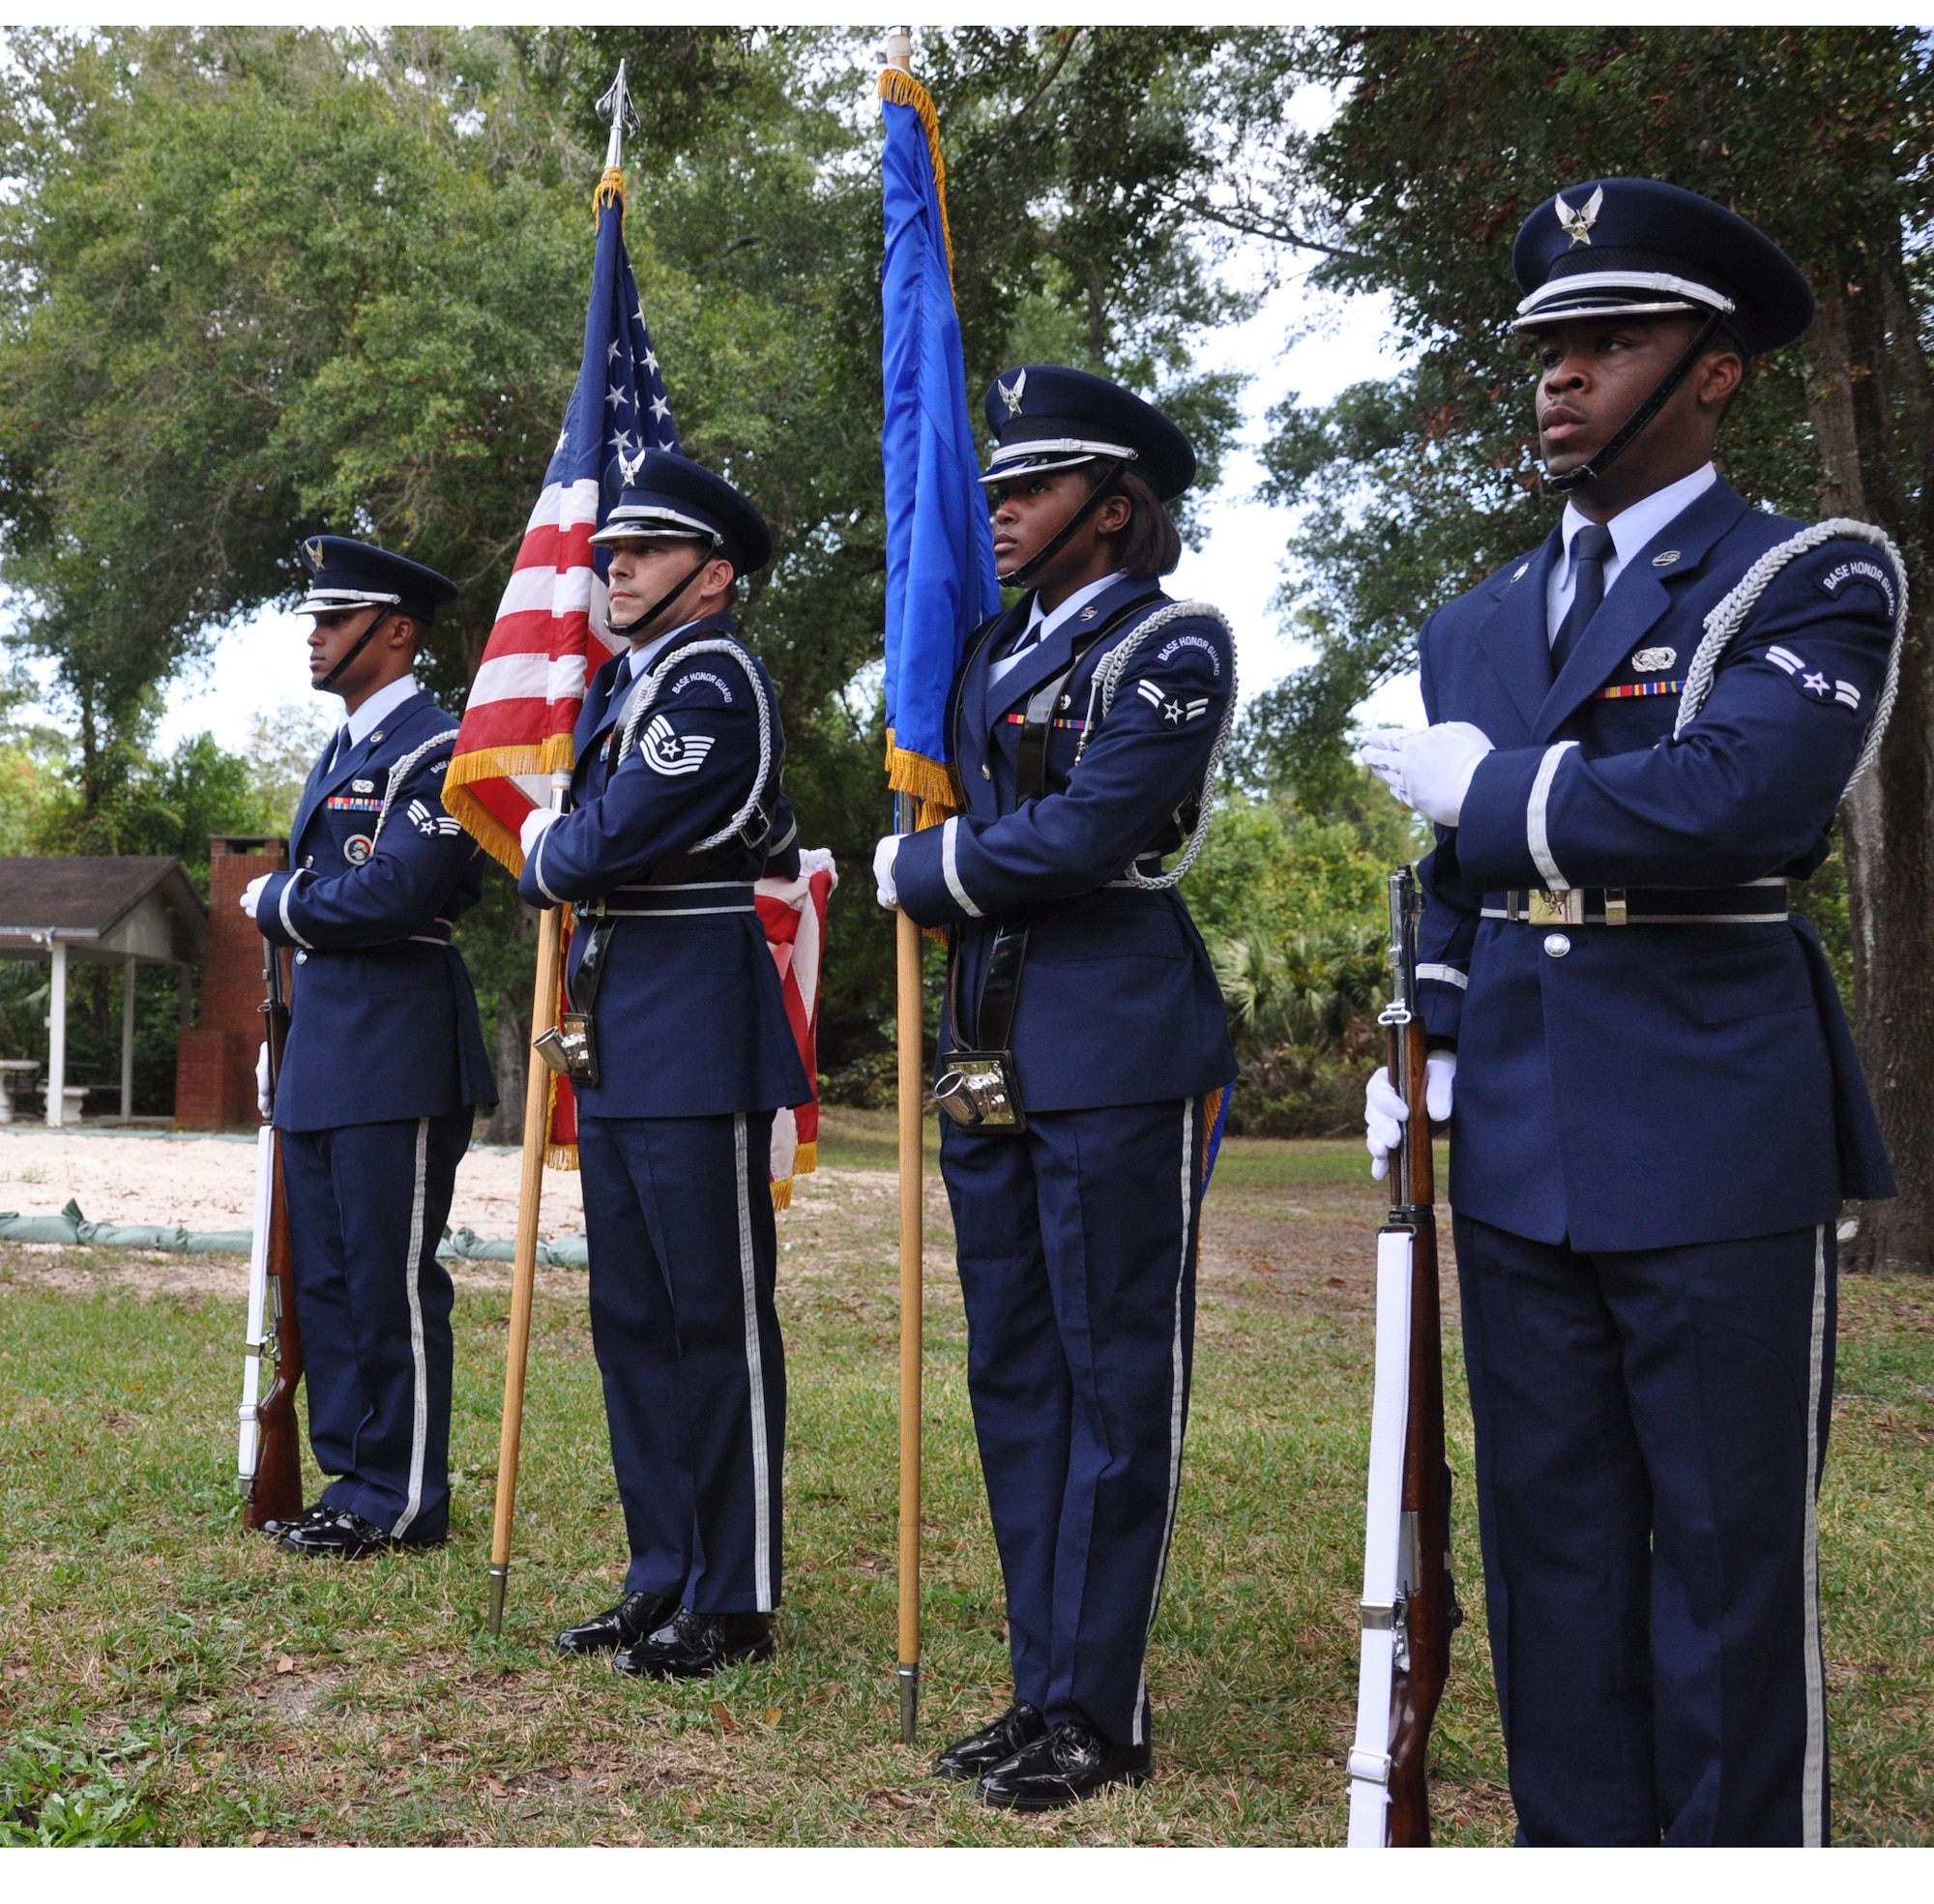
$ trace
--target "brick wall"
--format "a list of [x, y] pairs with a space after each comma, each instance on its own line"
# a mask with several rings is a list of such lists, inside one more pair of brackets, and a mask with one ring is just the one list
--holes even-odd
[[198, 988], [196, 1025], [180, 1033], [175, 1121], [189, 1128], [255, 1124], [254, 1062], [263, 1034], [263, 939], [238, 904], [244, 889], [254, 877], [286, 868], [286, 842], [278, 837], [217, 836], [211, 840], [210, 916]]

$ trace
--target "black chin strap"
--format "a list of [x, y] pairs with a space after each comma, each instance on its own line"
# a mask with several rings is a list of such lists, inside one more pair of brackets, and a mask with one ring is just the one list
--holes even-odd
[[1547, 489], [1567, 495], [1585, 483], [1597, 481], [1654, 420], [1695, 366], [1722, 324], [1725, 312], [1715, 309], [1711, 312], [1687, 347], [1658, 384], [1598, 453], [1574, 469], [1561, 474], [1544, 473], [1543, 482]]
[[718, 546], [716, 542], [702, 551], [696, 564], [662, 596], [630, 623], [622, 627], [612, 623], [608, 624], [612, 634], [626, 640], [641, 638], [659, 615], [671, 606], [715, 557]]
[[1088, 496], [1045, 545], [1018, 569], [997, 579], [1007, 587], [1026, 587], [1033, 575], [1065, 546], [1078, 529], [1115, 489], [1116, 480], [1127, 466], [1126, 458], [1106, 459], [1106, 467]]
[[320, 682], [315, 684], [315, 691], [330, 691], [342, 674], [366, 647], [377, 632], [396, 611], [396, 607], [385, 606], [374, 618], [366, 629], [346, 653]]

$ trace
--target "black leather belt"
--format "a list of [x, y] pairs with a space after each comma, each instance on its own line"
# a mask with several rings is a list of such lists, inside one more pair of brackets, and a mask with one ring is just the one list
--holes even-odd
[[581, 902], [575, 907], [579, 918], [614, 918], [669, 917], [756, 912], [754, 882], [747, 881], [709, 881], [678, 884], [622, 886], [596, 900]]
[[1570, 889], [1561, 892], [1533, 889], [1484, 894], [1480, 916], [1543, 927], [1591, 923], [1618, 926], [1632, 924], [1714, 924], [1784, 923], [1789, 917], [1787, 881], [1770, 879], [1740, 886], [1712, 889]]

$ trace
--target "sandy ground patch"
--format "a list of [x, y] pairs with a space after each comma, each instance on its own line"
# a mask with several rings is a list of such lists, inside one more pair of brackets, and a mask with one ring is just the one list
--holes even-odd
[[[73, 1198], [89, 1220], [181, 1226], [191, 1231], [247, 1229], [252, 1220], [254, 1154], [252, 1141], [217, 1136], [79, 1131], [15, 1127], [0, 1130], [0, 1208], [25, 1216], [55, 1215]], [[517, 1152], [473, 1147], [458, 1168], [450, 1223], [453, 1228], [469, 1227], [484, 1238], [507, 1238], [514, 1235], [520, 1160]], [[583, 1231], [582, 1202], [576, 1173], [547, 1171], [540, 1231], [545, 1240]]]

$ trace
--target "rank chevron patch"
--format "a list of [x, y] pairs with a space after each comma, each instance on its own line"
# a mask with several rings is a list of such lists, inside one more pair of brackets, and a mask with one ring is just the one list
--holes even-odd
[[680, 734], [661, 713], [653, 718], [640, 738], [639, 748], [651, 770], [667, 776], [680, 776], [697, 773], [715, 744], [715, 737], [701, 734]]

